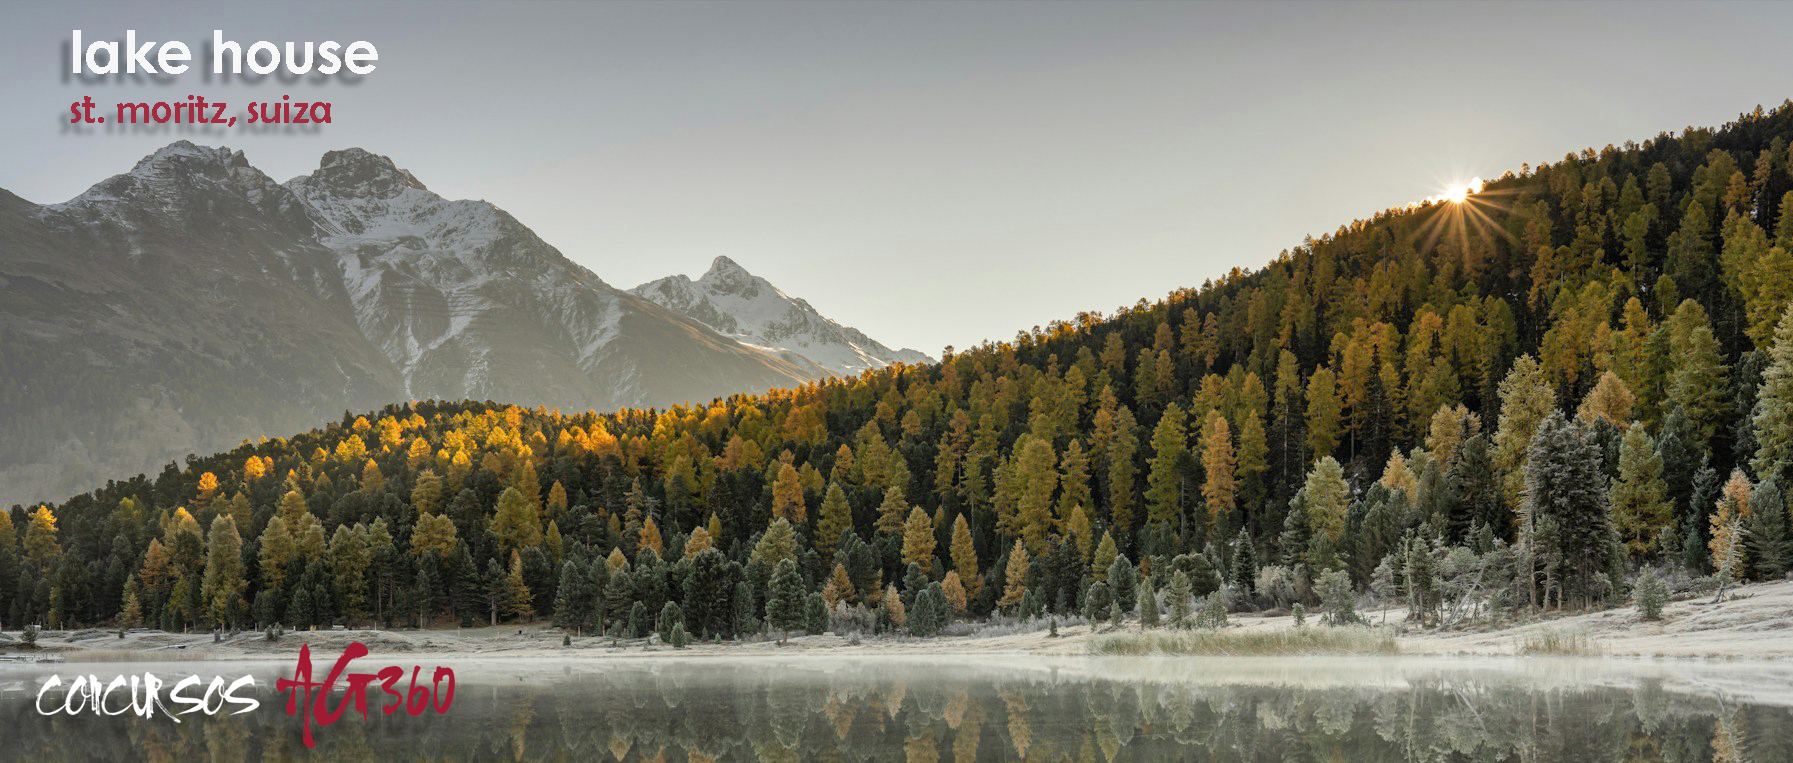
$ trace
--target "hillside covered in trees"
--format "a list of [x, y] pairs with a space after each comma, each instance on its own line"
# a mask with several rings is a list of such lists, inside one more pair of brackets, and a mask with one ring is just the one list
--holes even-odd
[[725, 638], [744, 632], [895, 626], [926, 636], [953, 620], [1064, 613], [1182, 618], [1202, 596], [1210, 609], [1340, 602], [1362, 592], [1403, 601], [1423, 624], [1624, 601], [1639, 573], [1713, 585], [1784, 575], [1789, 565], [1787, 480], [1793, 445], [1793, 171], [1793, 103], [1724, 126], [1580, 153], [1500, 177], [1466, 199], [1385, 212], [1289, 250], [1267, 265], [1105, 315], [1090, 313], [922, 364], [672, 409], [573, 414], [479, 402], [395, 404], [286, 439], [252, 443], [68, 500], [0, 514], [0, 613], [7, 625], [145, 624], [169, 629], [344, 622], [403, 626], [548, 617], [578, 631]]

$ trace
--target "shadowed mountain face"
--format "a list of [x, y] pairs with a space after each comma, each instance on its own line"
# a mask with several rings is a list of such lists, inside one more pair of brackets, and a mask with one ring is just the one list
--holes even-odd
[[410, 399], [485, 399], [572, 409], [656, 406], [800, 383], [824, 374], [821, 363], [741, 342], [698, 320], [618, 289], [568, 259], [507, 213], [485, 202], [445, 200], [384, 157], [356, 149], [327, 153], [317, 172], [279, 184], [248, 164], [242, 153], [178, 142], [66, 203], [41, 206], [0, 190], [0, 448], [0, 503], [49, 499], [160, 467], [187, 454], [226, 449], [246, 438], [305, 430], [342, 413]]

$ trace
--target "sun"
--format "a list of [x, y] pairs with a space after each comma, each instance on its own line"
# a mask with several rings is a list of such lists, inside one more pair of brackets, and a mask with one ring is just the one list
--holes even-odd
[[1488, 246], [1492, 239], [1501, 238], [1516, 243], [1512, 232], [1496, 221], [1489, 213], [1510, 208], [1502, 199], [1513, 192], [1511, 188], [1487, 188], [1480, 177], [1472, 177], [1465, 181], [1458, 180], [1440, 184], [1438, 194], [1408, 206], [1408, 210], [1425, 217], [1414, 233], [1414, 241], [1418, 250], [1460, 259], [1466, 271], [1479, 271], [1492, 250]]
[[1478, 177], [1465, 182], [1458, 182], [1447, 185], [1440, 194], [1432, 198], [1433, 201], [1448, 202], [1454, 204], [1460, 204], [1464, 202], [1472, 195], [1479, 192], [1484, 182]]

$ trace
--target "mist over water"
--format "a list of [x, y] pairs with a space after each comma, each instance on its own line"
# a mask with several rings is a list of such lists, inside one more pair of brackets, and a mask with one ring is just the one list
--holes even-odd
[[[448, 716], [381, 716], [371, 695], [369, 720], [350, 713], [332, 726], [314, 728], [318, 746], [308, 751], [272, 682], [291, 667], [261, 663], [71, 664], [0, 668], [0, 725], [9, 759], [109, 759], [118, 749], [140, 749], [149, 760], [308, 760], [921, 761], [1637, 761], [1793, 761], [1793, 669], [1773, 664], [1737, 665], [1584, 659], [1297, 658], [1293, 659], [980, 657], [976, 658], [812, 657], [611, 659], [574, 662], [519, 660], [455, 665], [460, 687]], [[178, 724], [167, 718], [39, 716], [33, 705], [37, 688], [47, 676], [142, 674], [147, 669], [172, 682], [185, 675], [256, 675], [261, 709], [241, 716], [187, 716]]]

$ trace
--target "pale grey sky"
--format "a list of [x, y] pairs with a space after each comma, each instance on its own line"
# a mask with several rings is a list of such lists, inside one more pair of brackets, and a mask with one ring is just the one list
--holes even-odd
[[[245, 149], [250, 161], [279, 180], [311, 171], [324, 151], [353, 145], [389, 155], [440, 194], [493, 201], [611, 283], [624, 288], [677, 271], [697, 275], [715, 255], [727, 255], [829, 315], [886, 342], [936, 353], [1092, 309], [1105, 311], [1243, 266], [1259, 266], [1307, 235], [1436, 193], [1444, 183], [1686, 126], [1716, 124], [1793, 95], [1786, 45], [1793, 9], [1785, 4], [909, 3], [528, 3], [182, 4], [139, 2], [9, 5], [0, 29], [0, 186], [39, 203], [65, 200], [175, 138]], [[255, 132], [243, 125], [210, 133], [65, 131], [69, 101], [182, 100], [190, 93], [233, 104], [292, 96], [333, 101], [334, 123], [312, 132]], [[215, 28], [247, 47], [252, 41], [369, 40], [379, 48], [379, 68], [356, 85], [206, 82], [203, 48]], [[198, 64], [168, 85], [86, 84], [66, 76], [65, 44], [76, 27], [89, 39], [183, 40]]]

